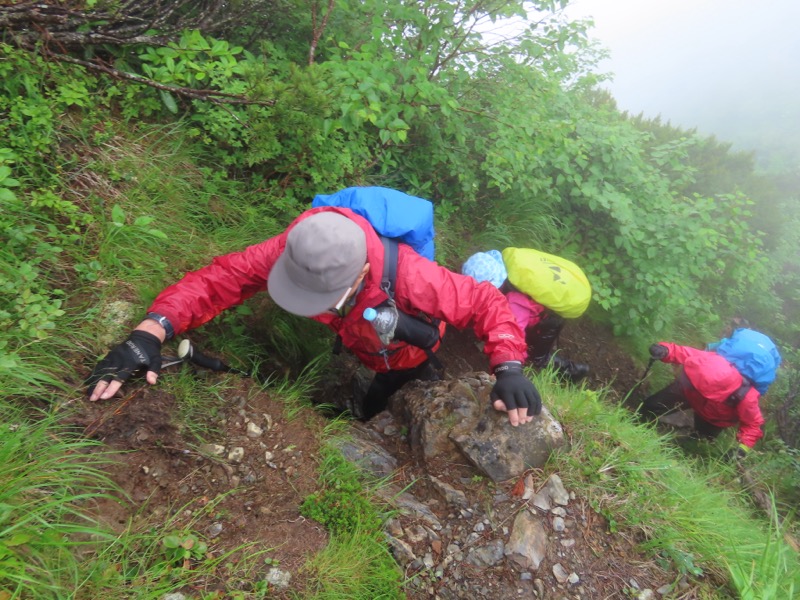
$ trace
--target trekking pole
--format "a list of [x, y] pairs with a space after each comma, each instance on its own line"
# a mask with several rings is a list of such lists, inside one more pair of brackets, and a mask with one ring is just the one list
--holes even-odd
[[188, 339], [185, 339], [180, 342], [178, 349], [178, 356], [183, 360], [187, 360], [201, 367], [215, 371], [228, 372], [244, 376], [249, 376], [249, 373], [229, 366], [220, 360], [212, 357], [207, 356], [194, 347]]
[[650, 357], [647, 365], [642, 376], [640, 378], [631, 388], [626, 394], [623, 399], [623, 402], [628, 399], [635, 389], [644, 381], [648, 374], [652, 366], [657, 359], [653, 357]]

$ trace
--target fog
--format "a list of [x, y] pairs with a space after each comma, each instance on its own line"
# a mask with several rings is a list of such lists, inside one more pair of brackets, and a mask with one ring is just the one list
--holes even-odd
[[610, 52], [610, 58], [601, 63], [601, 71], [613, 73], [613, 80], [605, 85], [617, 100], [619, 108], [636, 114], [640, 112], [686, 128], [695, 127], [700, 131], [734, 143], [737, 149], [756, 150], [761, 163], [784, 168], [800, 164], [800, 35], [796, 32], [800, 21], [800, 0], [765, 0], [759, 3], [741, 0], [572, 0], [565, 12], [571, 19], [592, 17], [596, 24], [589, 34]]

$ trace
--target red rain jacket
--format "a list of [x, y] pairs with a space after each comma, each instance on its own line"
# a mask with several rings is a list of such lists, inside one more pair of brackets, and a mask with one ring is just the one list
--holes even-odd
[[[379, 237], [368, 221], [345, 208], [319, 207], [304, 212], [281, 234], [241, 251], [216, 257], [210, 265], [185, 275], [180, 281], [161, 292], [149, 309], [170, 319], [176, 335], [206, 323], [225, 309], [238, 304], [266, 288], [267, 279], [273, 265], [285, 247], [288, 232], [300, 221], [317, 212], [328, 211], [340, 213], [357, 223], [365, 232], [367, 239], [367, 259], [371, 266], [353, 309], [344, 317], [328, 313], [312, 317], [340, 335], [343, 343], [369, 368], [378, 372], [413, 368], [428, 359], [425, 351], [402, 342], [393, 343], [384, 349], [371, 323], [363, 319], [363, 311], [385, 301], [388, 295], [379, 288], [383, 270], [384, 249]], [[484, 352], [490, 357], [490, 367], [509, 360], [523, 361], [526, 349], [524, 334], [520, 331], [503, 295], [488, 282], [478, 284], [473, 278], [454, 273], [421, 256], [406, 244], [399, 244], [395, 298], [398, 309], [410, 315], [424, 314], [442, 321], [439, 331], [444, 332], [445, 322], [461, 329], [471, 325], [479, 338], [484, 341]]]
[[742, 376], [730, 362], [715, 353], [665, 342], [658, 343], [667, 348], [669, 353], [663, 362], [680, 364], [691, 385], [684, 387], [683, 392], [692, 409], [705, 420], [715, 426], [725, 428], [738, 424], [737, 441], [751, 448], [763, 435], [761, 427], [764, 422], [759, 405], [759, 392], [753, 386], [735, 408], [724, 401], [742, 385]]

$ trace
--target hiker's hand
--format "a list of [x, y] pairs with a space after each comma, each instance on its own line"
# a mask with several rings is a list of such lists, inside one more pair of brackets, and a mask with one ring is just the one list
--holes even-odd
[[666, 358], [669, 354], [669, 350], [664, 346], [660, 344], [656, 343], [651, 345], [649, 349], [650, 356], [654, 359], [658, 360], [662, 360]]
[[147, 369], [146, 378], [149, 384], [155, 384], [161, 367], [161, 339], [152, 333], [141, 330], [134, 330], [125, 341], [113, 349], [97, 364], [86, 382], [88, 388], [87, 393], [91, 401], [112, 398], [127, 379], [142, 367]]
[[736, 448], [731, 448], [723, 455], [723, 459], [729, 462], [733, 463], [737, 463], [741, 461], [746, 458], [752, 449], [745, 445], [740, 443]]
[[521, 363], [517, 361], [511, 361], [498, 364], [493, 371], [496, 377], [496, 383], [490, 394], [495, 409], [508, 413], [509, 422], [514, 426], [530, 422], [534, 415], [538, 415], [541, 411], [542, 404], [540, 396], [533, 384], [524, 374]]

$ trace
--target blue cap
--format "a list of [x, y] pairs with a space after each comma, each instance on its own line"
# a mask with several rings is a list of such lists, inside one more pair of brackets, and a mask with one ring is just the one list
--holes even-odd
[[496, 250], [490, 250], [486, 252], [480, 252], [470, 256], [463, 265], [461, 270], [462, 274], [470, 276], [480, 282], [488, 281], [497, 288], [501, 287], [508, 275], [500, 252]]
[[364, 310], [362, 315], [365, 320], [369, 321], [373, 321], [377, 316], [377, 311], [373, 308], [369, 307]]

